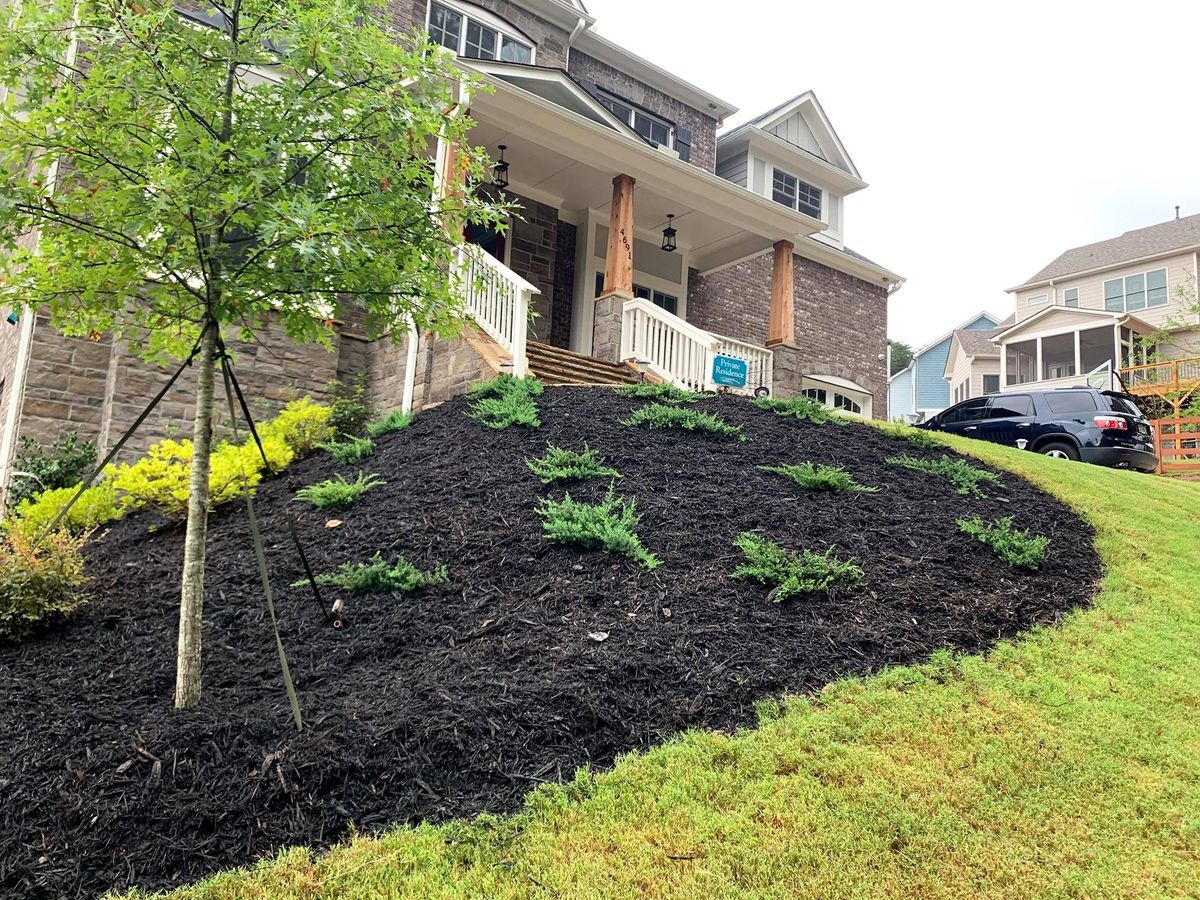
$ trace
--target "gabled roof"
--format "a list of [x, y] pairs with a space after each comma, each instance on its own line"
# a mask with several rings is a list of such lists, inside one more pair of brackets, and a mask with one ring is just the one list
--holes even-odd
[[[970, 325], [982, 319], [986, 319], [998, 328], [1003, 324], [999, 318], [984, 309], [965, 321], [959, 326], [949, 332], [913, 351], [912, 357], [908, 365], [903, 369], [889, 377], [889, 382], [905, 372], [915, 367], [917, 360], [932, 349], [947, 339], [952, 339], [957, 332], [967, 330]], [[977, 332], [992, 335], [994, 331]], [[1011, 316], [1005, 322], [1015, 318]]]
[[[798, 112], [812, 131], [823, 152], [821, 159], [845, 171], [855, 178], [861, 180], [861, 176], [842, 142], [834, 130], [830, 121], [814, 92], [806, 91], [751, 120], [747, 125], [767, 132]], [[803, 148], [796, 147], [805, 152], [810, 152]]]
[[1126, 232], [1118, 237], [1068, 250], [1012, 291], [1071, 275], [1117, 266], [1146, 258], [1200, 247], [1200, 214], [1197, 214]]
[[999, 353], [998, 346], [990, 340], [994, 335], [999, 333], [999, 329], [987, 331], [956, 330], [953, 335], [953, 340], [957, 342], [967, 356], [975, 356], [998, 357]]
[[1154, 328], [1138, 317], [1121, 312], [1084, 308], [1057, 306], [1049, 306], [1019, 322], [992, 332], [989, 339], [997, 344], [1019, 333], [1028, 327], [1056, 314], [1066, 314], [1072, 317], [1095, 317], [1102, 325], [1104, 319], [1113, 324], [1132, 324], [1142, 331], [1151, 332]]

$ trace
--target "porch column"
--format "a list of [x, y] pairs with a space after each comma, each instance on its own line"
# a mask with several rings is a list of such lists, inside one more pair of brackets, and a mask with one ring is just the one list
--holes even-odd
[[774, 244], [774, 252], [768, 325], [767, 346], [772, 347], [779, 344], [794, 344], [795, 338], [794, 305], [794, 243], [782, 239]]
[[1076, 377], [1081, 377], [1087, 374], [1082, 369], [1081, 336], [1081, 332], [1077, 330], [1074, 333], [1075, 372]]
[[464, 197], [467, 166], [466, 154], [458, 144], [439, 138], [435, 174], [435, 192], [442, 221], [448, 231], [455, 232]]
[[625, 302], [633, 298], [633, 244], [634, 238], [633, 211], [635, 178], [624, 174], [614, 177], [603, 288], [602, 294], [595, 302], [593, 319], [592, 356], [612, 362], [623, 361], [622, 326]]

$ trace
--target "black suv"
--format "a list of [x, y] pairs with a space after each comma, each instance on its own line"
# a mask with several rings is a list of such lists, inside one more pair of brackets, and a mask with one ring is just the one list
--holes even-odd
[[1085, 387], [996, 393], [964, 401], [943, 411], [917, 427], [948, 432], [1028, 449], [1053, 457], [1150, 472], [1157, 470], [1158, 460], [1154, 453], [1153, 436], [1149, 422], [1129, 396]]

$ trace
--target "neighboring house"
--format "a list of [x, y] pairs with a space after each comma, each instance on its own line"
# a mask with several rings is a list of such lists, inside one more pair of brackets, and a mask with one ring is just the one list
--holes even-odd
[[1183, 360], [1200, 375], [1200, 319], [1197, 315], [1197, 277], [1200, 270], [1200, 214], [1128, 232], [1116, 238], [1068, 250], [1021, 285], [1009, 289], [1016, 306], [1015, 322], [992, 337], [999, 353], [1002, 390], [1087, 384], [1108, 389], [1114, 382], [1113, 373], [1118, 371], [1130, 389], [1178, 377], [1178, 364], [1173, 369], [1170, 362]]
[[[382, 405], [427, 407], [498, 371], [532, 372], [554, 383], [597, 383], [640, 377], [638, 371], [691, 387], [712, 387], [712, 358], [720, 353], [746, 362], [751, 389], [762, 385], [781, 397], [803, 392], [855, 415], [887, 417], [886, 300], [903, 279], [846, 247], [845, 196], [867, 187], [815, 96], [808, 92], [722, 135], [717, 131], [735, 107], [599, 35], [583, 3], [566, 0], [392, 0], [387, 12], [398, 33], [423, 28], [491, 87], [461, 100], [474, 125], [469, 141], [504, 159], [496, 183], [521, 209], [506, 234], [471, 232], [461, 265], [479, 277], [463, 279], [463, 291], [479, 326], [453, 341], [413, 335], [399, 343], [368, 341], [354, 321], [338, 322], [334, 354], [296, 348], [271, 332], [260, 348], [244, 348], [238, 363], [252, 392], [259, 383], [268, 406], [365, 371]], [[103, 446], [114, 440], [168, 374], [136, 361], [117, 343], [62, 338], [39, 317], [25, 316], [17, 327], [0, 324], [0, 420], [0, 483], [18, 434], [51, 439], [74, 427]], [[177, 427], [191, 414], [187, 391], [180, 391], [148, 425], [134, 450]], [[434, 159], [445, 191], [454, 190], [457, 149], [440, 142]], [[526, 332], [527, 305], [536, 313]]]
[[952, 399], [951, 385], [948, 379], [947, 367], [955, 335], [961, 333], [990, 333], [1001, 324], [1001, 318], [986, 312], [980, 312], [953, 330], [915, 351], [909, 365], [889, 379], [888, 404], [890, 418], [922, 421], [951, 405]]
[[987, 331], [957, 330], [953, 333], [944, 374], [948, 384], [952, 403], [994, 392], [1000, 391], [1000, 350], [991, 339], [1016, 321], [1011, 316], [998, 325], [996, 329]]

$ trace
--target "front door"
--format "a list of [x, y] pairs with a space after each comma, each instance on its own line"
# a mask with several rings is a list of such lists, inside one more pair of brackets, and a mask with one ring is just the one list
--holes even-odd
[[464, 240], [468, 243], [479, 246], [501, 263], [506, 265], [506, 249], [507, 245], [506, 236], [493, 228], [485, 225], [475, 224], [464, 227]]

